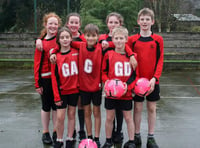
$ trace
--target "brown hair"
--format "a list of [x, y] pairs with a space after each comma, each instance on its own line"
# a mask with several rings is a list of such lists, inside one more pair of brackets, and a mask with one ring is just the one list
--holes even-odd
[[146, 15], [150, 16], [153, 21], [154, 19], [154, 14], [153, 10], [152, 10], [148, 8], [144, 8], [140, 10], [138, 14], [138, 19], [139, 19], [141, 15]]
[[92, 34], [96, 33], [98, 36], [99, 32], [99, 29], [97, 25], [92, 24], [88, 24], [85, 26], [84, 33], [84, 34], [91, 33]]
[[71, 16], [75, 16], [79, 18], [80, 25], [81, 23], [81, 17], [78, 13], [74, 12], [73, 13], [69, 13], [66, 18], [66, 21], [65, 25], [68, 23]]
[[123, 25], [124, 19], [122, 15], [116, 12], [111, 12], [113, 13], [108, 14], [106, 18], [106, 24], [107, 24], [110, 17], [113, 16], [117, 17], [118, 21], [119, 19], [120, 25]]
[[59, 29], [56, 37], [56, 42], [59, 46], [59, 50], [61, 46], [59, 41], [60, 35], [61, 33], [65, 31], [69, 33], [71, 38], [72, 38], [72, 34], [70, 30], [66, 27], [63, 27]]
[[58, 22], [58, 26], [61, 26], [62, 22], [60, 17], [55, 13], [54, 12], [50, 12], [50, 13], [45, 14], [43, 18], [43, 29], [41, 31], [40, 36], [43, 37], [44, 37], [47, 32], [46, 28], [45, 27], [49, 18], [52, 17], [53, 17], [57, 18]]

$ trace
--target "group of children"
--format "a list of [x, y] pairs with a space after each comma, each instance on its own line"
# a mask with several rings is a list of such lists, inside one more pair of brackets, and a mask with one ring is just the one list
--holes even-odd
[[[42, 97], [42, 104], [41, 117], [43, 128], [43, 132], [42, 139], [43, 143], [49, 144], [54, 143], [54, 148], [60, 148], [64, 146], [63, 135], [64, 131], [65, 115], [67, 110], [67, 137], [65, 147], [69, 148], [73, 147], [73, 141], [75, 137], [75, 128], [76, 106], [78, 106], [78, 117], [80, 126], [79, 135], [80, 140], [87, 138], [94, 140], [99, 148], [101, 147], [99, 138], [101, 125], [101, 112], [102, 92], [103, 86], [108, 80], [116, 78], [124, 82], [126, 86], [126, 89], [123, 96], [119, 98], [113, 98], [105, 95], [106, 120], [105, 125], [106, 141], [102, 148], [112, 148], [114, 143], [123, 143], [122, 123], [124, 118], [127, 125], [127, 129], [129, 140], [124, 144], [124, 148], [134, 148], [142, 144], [140, 133], [141, 115], [143, 107], [144, 97], [140, 97], [134, 94], [133, 90], [136, 82], [139, 77], [145, 77], [149, 79], [151, 88], [149, 94], [146, 98], [147, 102], [148, 120], [148, 131], [147, 148], [158, 148], [154, 138], [154, 129], [156, 118], [156, 101], [160, 100], [159, 91], [159, 78], [161, 75], [163, 64], [163, 41], [162, 37], [151, 32], [151, 27], [154, 23], [154, 14], [152, 10], [145, 8], [138, 13], [138, 18], [137, 22], [140, 26], [140, 33], [132, 36], [128, 37], [128, 30], [123, 26], [123, 17], [118, 13], [114, 12], [109, 14], [106, 19], [106, 23], [109, 30], [108, 34], [99, 35], [99, 30], [97, 26], [93, 24], [86, 24], [83, 35], [79, 30], [81, 26], [81, 19], [78, 13], [72, 13], [68, 15], [65, 27], [61, 27], [61, 21], [58, 15], [51, 13], [45, 15], [43, 21], [44, 30], [41, 33], [41, 37], [36, 42], [36, 47], [34, 61], [34, 66], [35, 86], [36, 90]], [[53, 108], [52, 116], [54, 128], [52, 139], [49, 132], [50, 112]], [[92, 132], [93, 122], [91, 116], [93, 112], [94, 118], [94, 136]], [[134, 99], [134, 116], [132, 115], [133, 101]], [[84, 123], [86, 126], [86, 134], [84, 128]]]

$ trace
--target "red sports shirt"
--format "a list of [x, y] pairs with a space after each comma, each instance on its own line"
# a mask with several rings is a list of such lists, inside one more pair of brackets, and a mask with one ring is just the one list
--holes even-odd
[[154, 77], [157, 79], [156, 84], [160, 83], [159, 82], [159, 79], [161, 75], [163, 67], [164, 51], [163, 42], [163, 38], [160, 36], [156, 34], [153, 34], [149, 37], [143, 37], [139, 34], [138, 34], [131, 36], [128, 40], [128, 45], [133, 49], [131, 50], [137, 54], [138, 65], [139, 71], [139, 76], [142, 77], [148, 78], [149, 80]]
[[37, 49], [35, 49], [34, 62], [34, 72], [35, 84], [35, 88], [37, 88], [41, 87], [41, 78], [51, 78], [51, 64], [49, 58], [49, 53], [50, 49], [51, 49], [57, 46], [56, 41], [56, 36], [52, 37], [54, 38], [48, 39], [43, 39], [42, 41], [43, 47], [43, 51], [41, 51]]
[[118, 53], [113, 50], [109, 50], [105, 55], [103, 59], [102, 70], [102, 80], [105, 84], [106, 80], [113, 79], [119, 79], [122, 81], [127, 83], [128, 85], [128, 89], [126, 94], [119, 99], [127, 100], [131, 100], [132, 98], [132, 89], [133, 89], [138, 78], [138, 72], [136, 68], [136, 71], [133, 70], [129, 62], [129, 58], [125, 55], [127, 54], [122, 54]]
[[78, 87], [79, 87], [78, 78], [78, 50], [71, 48], [69, 52], [63, 53], [59, 52], [56, 54], [57, 58], [56, 64], [52, 64], [51, 66], [52, 76], [52, 83], [54, 95], [54, 101], [56, 102], [61, 100], [60, 95], [66, 95], [70, 94], [77, 93], [79, 92]]

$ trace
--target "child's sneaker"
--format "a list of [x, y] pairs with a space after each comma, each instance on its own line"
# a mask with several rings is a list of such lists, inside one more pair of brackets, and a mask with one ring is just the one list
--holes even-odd
[[63, 148], [63, 142], [56, 141], [54, 144], [54, 148]]
[[98, 140], [94, 140], [97, 145], [98, 148], [102, 147], [101, 146], [100, 141]]
[[74, 141], [73, 140], [71, 141], [72, 140], [67, 140], [66, 142], [66, 146], [64, 147], [69, 148], [73, 148], [74, 146]]
[[134, 142], [127, 141], [124, 145], [124, 148], [136, 148], [136, 146]]
[[105, 142], [105, 143], [102, 148], [114, 148], [114, 147], [113, 143]]
[[57, 135], [56, 131], [54, 131], [52, 135], [53, 144], [54, 143], [56, 143]]
[[134, 136], [135, 145], [137, 146], [141, 146], [142, 144], [141, 136], [140, 135], [138, 136]]
[[124, 137], [122, 132], [115, 132], [113, 135], [112, 139], [114, 143], [123, 143], [123, 141]]
[[84, 139], [86, 139], [86, 134], [84, 130], [80, 130], [82, 131], [79, 131], [79, 137], [80, 141]]
[[153, 137], [149, 137], [151, 138], [148, 138], [147, 143], [147, 148], [159, 148], [154, 138]]
[[46, 144], [52, 144], [52, 140], [50, 135], [48, 131], [47, 133], [43, 133], [42, 138], [43, 143]]

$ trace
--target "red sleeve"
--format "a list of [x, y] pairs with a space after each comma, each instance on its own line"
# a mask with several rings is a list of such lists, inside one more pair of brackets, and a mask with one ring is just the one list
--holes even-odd
[[135, 55], [135, 54], [130, 47], [132, 46], [129, 46], [128, 42], [125, 46], [125, 48], [126, 46], [125, 51], [129, 57], [133, 55]]
[[83, 44], [83, 41], [72, 41], [71, 43], [71, 47], [79, 50], [81, 45], [82, 42]]
[[58, 73], [56, 75], [56, 64], [51, 64], [51, 75], [52, 85], [54, 96], [54, 101], [57, 102], [61, 101], [59, 90], [59, 88], [56, 76]]
[[48, 54], [52, 55], [50, 54], [55, 54], [59, 52], [59, 46], [58, 45], [54, 48], [53, 48], [49, 51], [50, 53]]
[[136, 76], [134, 80], [135, 81], [131, 81], [133, 82], [129, 84], [127, 89], [130, 90], [132, 90], [135, 86], [136, 83], [139, 78], [139, 71], [137, 67], [135, 70], [135, 72]]
[[163, 39], [160, 35], [158, 39], [159, 40], [157, 40], [159, 44], [160, 50], [160, 58], [158, 60], [156, 71], [155, 70], [154, 76], [158, 81], [160, 77], [162, 72], [163, 67], [164, 55], [164, 46]]
[[42, 52], [37, 49], [35, 49], [34, 60], [34, 74], [35, 84], [35, 88], [37, 88], [41, 87], [41, 85], [39, 81], [40, 77], [40, 73], [39, 72], [41, 60]]
[[102, 67], [102, 78], [103, 84], [104, 82], [105, 84], [106, 80], [110, 79], [108, 77], [108, 54], [106, 53], [103, 58]]
[[82, 41], [85, 42], [86, 42], [86, 40], [84, 36], [84, 34], [82, 34], [79, 36]]

